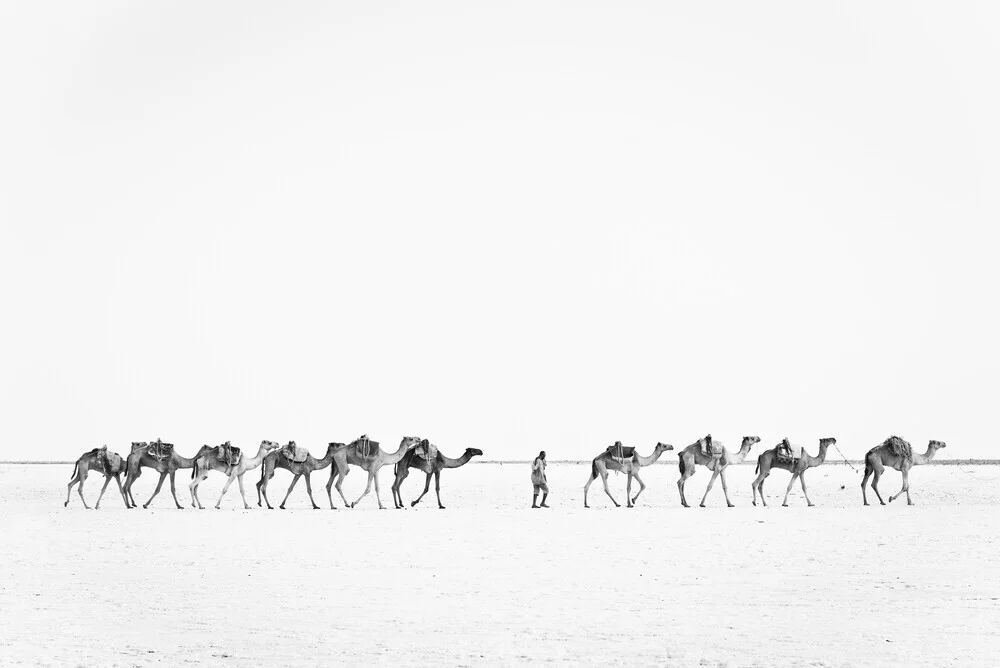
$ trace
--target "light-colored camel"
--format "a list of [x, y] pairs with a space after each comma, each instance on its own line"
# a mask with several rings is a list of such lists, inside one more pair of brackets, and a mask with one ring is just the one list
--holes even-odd
[[782, 505], [787, 507], [789, 493], [796, 479], [799, 479], [803, 493], [809, 507], [814, 505], [809, 499], [804, 478], [804, 474], [807, 469], [824, 464], [829, 446], [837, 443], [835, 438], [820, 439], [818, 455], [814, 457], [809, 455], [803, 448], [798, 459], [791, 460], [779, 457], [777, 451], [787, 440], [764, 452], [758, 458], [758, 463], [755, 471], [758, 475], [752, 483], [753, 505], [757, 505], [756, 498], [759, 491], [762, 504], [767, 505], [763, 490], [763, 484], [772, 469], [776, 468], [788, 471], [792, 474], [786, 492]]
[[696, 465], [704, 465], [712, 471], [712, 475], [700, 504], [703, 508], [708, 494], [714, 484], [717, 477], [721, 477], [722, 487], [728, 508], [734, 506], [729, 499], [725, 472], [728, 465], [743, 463], [753, 445], [761, 440], [758, 436], [747, 436], [743, 438], [740, 450], [736, 453], [731, 453], [722, 446], [720, 455], [705, 454], [703, 446], [710, 450], [713, 442], [710, 434], [680, 452], [678, 462], [681, 476], [677, 484], [679, 490], [682, 506], [689, 507], [684, 493], [685, 481], [695, 473]]
[[887, 466], [901, 472], [902, 476], [902, 486], [899, 492], [889, 498], [890, 503], [905, 492], [908, 505], [914, 505], [910, 497], [908, 476], [911, 466], [927, 464], [932, 461], [937, 451], [947, 446], [943, 441], [930, 440], [925, 454], [912, 453], [911, 457], [900, 456], [893, 451], [890, 442], [895, 437], [891, 437], [885, 441], [867, 452], [865, 458], [865, 471], [861, 485], [862, 489], [864, 505], [869, 505], [866, 494], [866, 484], [870, 476], [874, 475], [872, 482], [872, 488], [875, 492], [881, 504], [886, 505], [877, 488], [877, 484]]
[[[107, 446], [96, 448], [82, 455], [76, 462], [74, 466], [73, 476], [68, 484], [67, 497], [64, 507], [68, 506], [73, 486], [79, 482], [78, 492], [84, 506], [89, 509], [83, 494], [84, 483], [88, 476], [88, 472], [92, 470], [102, 473], [105, 477], [105, 481], [94, 509], [98, 509], [102, 498], [109, 483], [113, 477], [118, 486], [119, 490], [127, 509], [129, 504], [125, 500], [125, 495], [120, 478], [121, 473], [125, 472], [125, 460], [116, 453], [107, 453]], [[115, 467], [114, 461], [118, 461]]]
[[161, 460], [149, 454], [149, 449], [155, 443], [133, 442], [131, 451], [127, 459], [127, 474], [124, 490], [127, 502], [133, 508], [137, 506], [131, 491], [132, 486], [140, 475], [143, 467], [157, 471], [160, 475], [157, 485], [152, 495], [142, 508], [147, 508], [155, 497], [159, 493], [165, 479], [169, 474], [171, 492], [177, 508], [183, 509], [176, 496], [175, 475], [177, 470], [193, 468], [195, 460], [212, 446], [202, 446], [193, 458], [186, 458], [179, 455], [175, 448], [171, 451], [170, 456]]
[[334, 461], [334, 451], [337, 446], [343, 446], [343, 444], [331, 443], [328, 448], [324, 457], [318, 460], [308, 453], [304, 462], [293, 462], [286, 457], [282, 449], [273, 450], [264, 456], [261, 478], [256, 485], [258, 494], [258, 506], [261, 506], [261, 496], [269, 509], [273, 509], [266, 495], [268, 481], [273, 477], [275, 468], [283, 468], [292, 473], [294, 477], [279, 508], [285, 509], [285, 504], [290, 494], [300, 477], [305, 477], [307, 492], [313, 509], [320, 509], [314, 500], [311, 487], [311, 473], [331, 465]]
[[215, 508], [219, 509], [223, 498], [234, 480], [238, 481], [241, 495], [246, 509], [250, 509], [250, 505], [246, 502], [243, 481], [243, 474], [260, 466], [266, 454], [280, 446], [275, 442], [262, 440], [256, 455], [251, 457], [246, 452], [242, 452], [238, 464], [231, 466], [219, 459], [214, 449], [203, 455], [196, 460], [192, 473], [192, 480], [189, 486], [192, 498], [192, 505], [203, 510], [198, 493], [200, 482], [206, 479], [209, 471], [214, 470], [227, 474], [228, 478], [221, 492]]
[[[475, 456], [481, 456], [483, 451], [473, 448], [467, 448], [461, 457], [454, 459], [444, 456], [439, 450], [431, 461], [418, 455], [416, 449], [405, 452], [403, 458], [394, 465], [395, 478], [392, 488], [394, 504], [397, 509], [405, 507], [402, 499], [400, 490], [402, 482], [406, 479], [410, 468], [418, 469], [426, 474], [425, 488], [418, 498], [411, 503], [411, 507], [416, 506], [428, 491], [430, 486], [432, 475], [435, 479], [435, 488], [439, 509], [444, 509], [440, 497], [440, 474], [443, 469], [457, 468], [466, 464]], [[427, 441], [422, 441], [423, 447], [428, 447]]]
[[[420, 444], [422, 439], [418, 437], [403, 437], [397, 451], [393, 453], [384, 452], [377, 442], [364, 435], [346, 445], [339, 444], [334, 456], [337, 467], [332, 470], [326, 488], [331, 507], [334, 508], [331, 489], [336, 476], [336, 488], [346, 506], [353, 508], [370, 492], [374, 481], [376, 498], [380, 509], [386, 509], [381, 501], [378, 474], [380, 468], [387, 465], [393, 465], [400, 461], [407, 452]], [[349, 472], [349, 465], [357, 466], [368, 472], [367, 488], [354, 503], [348, 503], [342, 491], [343, 480]]]
[[[632, 508], [646, 486], [639, 475], [640, 468], [649, 466], [656, 462], [664, 452], [675, 449], [671, 445], [658, 442], [650, 456], [642, 457], [634, 447], [621, 446], [618, 442], [593, 459], [592, 464], [591, 475], [584, 488], [584, 507], [589, 508], [587, 497], [589, 488], [599, 475], [602, 481], [604, 490], [616, 507], [620, 507], [608, 488], [608, 471], [618, 471], [626, 473], [627, 477], [626, 502], [628, 508]], [[631, 497], [631, 486], [633, 478], [639, 482], [640, 488], [635, 497]], [[615, 452], [625, 453], [626, 457], [615, 458]]]

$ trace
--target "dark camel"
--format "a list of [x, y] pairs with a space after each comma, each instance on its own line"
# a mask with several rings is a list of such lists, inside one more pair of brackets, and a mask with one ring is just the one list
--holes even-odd
[[[405, 453], [400, 461], [395, 464], [395, 479], [391, 489], [393, 494], [394, 506], [398, 509], [405, 507], [400, 490], [402, 482], [406, 479], [410, 468], [418, 469], [426, 474], [425, 488], [418, 498], [411, 503], [411, 507], [416, 506], [428, 491], [430, 486], [432, 475], [435, 479], [435, 488], [439, 509], [444, 509], [440, 496], [440, 474], [443, 469], [457, 468], [466, 464], [475, 456], [481, 456], [483, 451], [473, 448], [467, 448], [462, 456], [456, 459], [448, 458], [438, 451], [434, 455], [430, 461], [417, 453], [418, 447]], [[424, 448], [433, 447], [425, 440], [420, 444]]]
[[284, 468], [294, 475], [285, 497], [278, 508], [285, 509], [285, 504], [292, 490], [300, 478], [304, 476], [308, 495], [314, 509], [320, 509], [314, 500], [311, 487], [311, 473], [331, 465], [334, 461], [334, 452], [337, 447], [343, 447], [344, 444], [336, 443], [330, 443], [324, 457], [318, 460], [309, 453], [304, 462], [293, 462], [286, 457], [282, 449], [273, 450], [264, 457], [261, 478], [256, 485], [258, 496], [258, 506], [261, 506], [261, 497], [266, 503], [268, 509], [273, 509], [266, 495], [268, 481], [274, 474], [275, 468]]
[[159, 493], [165, 479], [169, 474], [171, 492], [177, 508], [183, 509], [176, 496], [175, 477], [177, 470], [193, 468], [196, 459], [212, 447], [206, 445], [201, 447], [196, 455], [191, 458], [181, 457], [174, 448], [168, 457], [160, 460], [149, 453], [149, 448], [155, 444], [133, 442], [131, 451], [127, 460], [127, 475], [124, 489], [126, 500], [132, 508], [137, 506], [131, 491], [132, 486], [140, 475], [143, 467], [157, 471], [160, 475], [157, 485], [152, 495], [142, 508], [147, 508], [155, 497]]
[[802, 448], [800, 457], [792, 460], [778, 456], [778, 448], [787, 443], [786, 439], [771, 449], [767, 450], [759, 455], [756, 473], [758, 477], [752, 482], [753, 506], [757, 505], [756, 498], [759, 491], [762, 504], [766, 506], [763, 489], [763, 484], [772, 469], [776, 468], [789, 471], [792, 475], [788, 485], [782, 506], [788, 507], [788, 497], [795, 480], [799, 479], [808, 507], [814, 505], [809, 499], [804, 478], [804, 474], [807, 469], [821, 465], [825, 462], [829, 446], [837, 443], [835, 438], [820, 438], [818, 456], [812, 457]]
[[88, 476], [88, 472], [92, 470], [102, 473], [105, 477], [105, 481], [94, 509], [99, 509], [100, 502], [111, 479], [115, 480], [127, 509], [129, 507], [125, 495], [120, 478], [121, 473], [125, 471], [125, 460], [115, 452], [108, 453], [106, 445], [101, 448], [96, 448], [82, 455], [75, 464], [72, 478], [68, 484], [67, 499], [63, 507], [68, 506], [72, 488], [75, 484], [79, 483], [78, 492], [84, 506], [89, 509], [83, 494], [84, 483]]

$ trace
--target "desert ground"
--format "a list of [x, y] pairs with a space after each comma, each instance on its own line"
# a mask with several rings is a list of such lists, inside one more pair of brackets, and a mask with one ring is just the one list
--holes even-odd
[[[786, 509], [779, 505], [790, 474], [776, 470], [766, 483], [771, 507], [751, 507], [752, 465], [731, 468], [728, 487], [736, 508], [726, 508], [719, 484], [711, 492], [706, 508], [683, 509], [678, 504], [675, 457], [644, 472], [648, 488], [634, 509], [613, 508], [597, 481], [590, 491], [590, 511], [581, 506], [589, 464], [550, 464], [551, 510], [530, 510], [529, 464], [474, 463], [442, 474], [444, 510], [437, 510], [432, 491], [416, 509], [392, 510], [389, 468], [382, 475], [383, 512], [371, 494], [355, 509], [330, 510], [324, 487], [328, 471], [314, 473], [314, 494], [323, 510], [312, 510], [301, 482], [283, 511], [256, 508], [255, 471], [245, 477], [252, 510], [244, 511], [234, 484], [219, 511], [212, 508], [225, 478], [213, 472], [200, 490], [206, 510], [191, 509], [186, 470], [178, 473], [178, 496], [186, 509], [175, 510], [167, 484], [149, 509], [126, 510], [112, 483], [99, 511], [85, 511], [75, 490], [68, 508], [63, 507], [72, 465], [0, 465], [0, 665], [380, 665], [591, 664], [699, 666], [995, 666], [1000, 648], [1000, 469], [995, 466], [930, 466], [913, 469], [911, 487], [916, 505], [861, 506], [860, 474], [841, 464], [809, 471], [809, 493], [817, 507], [808, 508], [797, 486]], [[279, 503], [292, 476], [279, 470], [270, 486], [271, 503]], [[140, 505], [150, 496], [157, 477], [147, 470], [134, 489]], [[698, 501], [710, 475], [703, 468], [688, 483], [688, 499]], [[404, 498], [411, 501], [423, 488], [423, 475], [415, 471], [404, 485]], [[344, 485], [349, 499], [363, 490], [364, 474], [354, 469]], [[884, 497], [899, 490], [900, 474], [890, 471], [883, 480]], [[92, 473], [84, 491], [92, 506], [103, 480]], [[609, 485], [623, 503], [624, 477], [611, 474]]]

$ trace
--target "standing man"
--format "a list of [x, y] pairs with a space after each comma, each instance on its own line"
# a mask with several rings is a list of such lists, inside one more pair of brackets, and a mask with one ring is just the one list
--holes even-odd
[[[542, 450], [533, 462], [531, 478], [534, 490], [532, 508], [548, 508], [546, 501], [549, 491], [545, 471], [546, 463], [545, 459], [547, 454]], [[539, 491], [543, 491], [543, 495], [540, 507], [537, 503]]]

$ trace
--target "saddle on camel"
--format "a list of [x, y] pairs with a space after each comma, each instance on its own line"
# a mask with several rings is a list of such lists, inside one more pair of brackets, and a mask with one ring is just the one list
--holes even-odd
[[614, 460], [621, 465], [623, 465], [634, 458], [635, 454], [635, 448], [630, 446], [625, 446], [619, 441], [617, 441], [606, 449], [606, 453]]
[[95, 457], [102, 473], [113, 475], [123, 472], [124, 468], [124, 461], [121, 456], [114, 452], [108, 452], [106, 444], [104, 446], [94, 449], [88, 454]]
[[288, 441], [290, 442], [281, 448], [281, 453], [289, 462], [296, 463], [302, 463], [308, 458], [308, 450], [304, 447], [297, 446], [296, 441]]
[[159, 461], [162, 461], [169, 458], [173, 452], [174, 446], [173, 444], [163, 442], [158, 438], [155, 442], [151, 442], [147, 448], [147, 453], [151, 456]]
[[358, 454], [361, 458], [370, 460], [375, 458], [379, 452], [379, 442], [371, 440], [367, 434], [362, 434], [355, 442]]
[[776, 454], [779, 461], [794, 463], [796, 461], [801, 458], [802, 448], [801, 446], [793, 445], [790, 443], [788, 438], [784, 438], [778, 445], [776, 449]]
[[436, 459], [438, 452], [436, 445], [430, 443], [428, 439], [423, 439], [416, 447], [414, 451], [417, 456], [427, 461], [433, 461]]
[[216, 456], [218, 460], [224, 463], [227, 467], [227, 474], [234, 467], [238, 465], [242, 456], [242, 452], [240, 448], [234, 446], [228, 441], [223, 444], [216, 447]]

